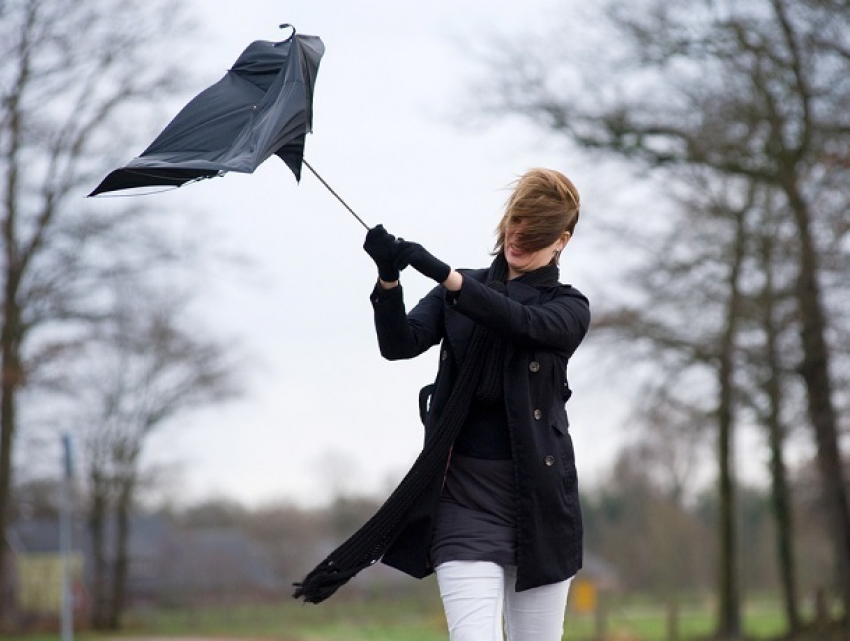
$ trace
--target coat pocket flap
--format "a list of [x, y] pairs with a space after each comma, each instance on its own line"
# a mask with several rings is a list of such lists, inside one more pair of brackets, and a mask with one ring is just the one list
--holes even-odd
[[553, 420], [552, 425], [557, 431], [563, 435], [568, 434], [569, 422], [565, 411], [564, 411], [562, 407], [559, 411], [555, 411], [553, 415]]

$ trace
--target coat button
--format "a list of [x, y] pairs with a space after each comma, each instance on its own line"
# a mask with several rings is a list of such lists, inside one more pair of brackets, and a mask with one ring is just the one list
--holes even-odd
[[545, 457], [544, 461], [546, 466], [551, 467], [554, 463], [555, 461], [554, 456], [550, 455], [549, 455]]
[[542, 416], [542, 414], [541, 410], [537, 409], [535, 409], [533, 413], [535, 420], [540, 420]]
[[441, 352], [441, 356], [440, 357], [442, 361], [445, 361], [447, 358], [447, 353], [445, 350]]
[[534, 372], [538, 372], [540, 367], [538, 362], [536, 361], [531, 361], [529, 364], [529, 370], [534, 373]]

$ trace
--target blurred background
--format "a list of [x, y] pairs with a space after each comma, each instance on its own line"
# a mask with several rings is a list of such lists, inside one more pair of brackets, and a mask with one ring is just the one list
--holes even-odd
[[[416, 398], [436, 372], [436, 352], [408, 362], [386, 362], [378, 355], [369, 299], [375, 268], [361, 248], [365, 230], [308, 170], [298, 184], [282, 162], [272, 157], [252, 175], [233, 174], [153, 195], [85, 199], [104, 176], [139, 154], [189, 99], [220, 79], [250, 41], [282, 39], [284, 21], [325, 42], [305, 158], [366, 222], [422, 244], [455, 268], [488, 265], [496, 226], [513, 180], [532, 166], [554, 167], [573, 179], [582, 195], [582, 218], [561, 262], [561, 277], [591, 298], [592, 331], [570, 364], [570, 421], [581, 485], [587, 556], [571, 597], [566, 639], [850, 639], [849, 313], [850, 7], [843, 1], [776, 0], [608, 3], [544, 0], [529, 6], [503, 0], [404, 4], [380, 0], [223, 3], [96, 0], [0, 0], [0, 233], [2, 281], [0, 344], [0, 629], [11, 635], [109, 635], [121, 630], [300, 639], [445, 639], [436, 586], [376, 566], [318, 608], [295, 608], [290, 587], [374, 512], [413, 462], [422, 443]], [[431, 288], [419, 274], [404, 272], [405, 297], [411, 305]]]

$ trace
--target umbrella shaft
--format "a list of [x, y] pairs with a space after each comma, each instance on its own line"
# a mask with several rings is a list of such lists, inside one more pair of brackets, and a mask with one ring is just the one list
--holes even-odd
[[302, 159], [303, 164], [307, 167], [330, 192], [332, 194], [336, 197], [364, 228], [368, 230], [369, 227], [352, 209], [334, 190], [316, 171], [307, 161]]

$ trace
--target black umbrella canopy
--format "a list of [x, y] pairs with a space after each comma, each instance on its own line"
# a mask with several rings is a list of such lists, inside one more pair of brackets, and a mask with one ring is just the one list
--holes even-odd
[[90, 196], [124, 189], [154, 186], [180, 186], [190, 181], [222, 175], [229, 171], [251, 173], [272, 154], [279, 156], [300, 180], [306, 134], [312, 131], [312, 108], [314, 87], [320, 61], [326, 48], [317, 36], [298, 35], [293, 28], [292, 36], [281, 42], [256, 41], [249, 45], [222, 79], [199, 94], [184, 107], [144, 152], [125, 166], [112, 172], [91, 192]]

